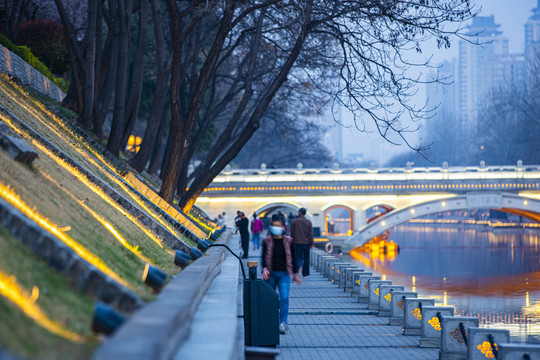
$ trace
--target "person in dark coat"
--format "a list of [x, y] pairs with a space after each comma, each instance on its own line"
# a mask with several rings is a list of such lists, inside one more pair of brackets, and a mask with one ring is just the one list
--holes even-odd
[[314, 247], [314, 240], [312, 223], [305, 217], [306, 213], [305, 207], [298, 210], [298, 217], [292, 222], [290, 235], [293, 238], [295, 254], [295, 259], [297, 267], [295, 270], [305, 278], [309, 276], [310, 272], [309, 271], [310, 249]]
[[262, 279], [266, 281], [274, 290], [277, 288], [280, 300], [279, 328], [280, 334], [285, 334], [288, 328], [287, 324], [289, 303], [289, 295], [291, 279], [301, 285], [302, 281], [295, 272], [294, 253], [292, 238], [285, 234], [285, 218], [279, 215], [273, 215], [270, 228], [271, 234], [263, 240], [262, 259]]
[[237, 221], [237, 225], [240, 233], [243, 252], [243, 254], [242, 258], [248, 258], [249, 244], [249, 220], [248, 220], [243, 212], [239, 212], [239, 220]]

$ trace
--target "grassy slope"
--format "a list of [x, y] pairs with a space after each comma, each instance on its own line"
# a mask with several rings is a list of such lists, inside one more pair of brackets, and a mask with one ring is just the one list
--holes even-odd
[[[145, 300], [151, 300], [154, 296], [148, 288], [140, 282], [146, 259], [171, 275], [179, 271], [173, 264], [173, 255], [161, 247], [134, 223], [92, 191], [71, 173], [41, 151], [36, 149], [39, 155], [31, 167], [19, 164], [0, 150], [0, 182], [11, 187], [28, 205], [60, 227], [71, 227], [66, 233], [92, 253], [100, 257], [103, 262], [125, 280], [134, 291]], [[42, 290], [37, 304], [45, 314], [76, 333], [88, 336], [94, 300], [75, 291], [70, 283], [47, 267], [44, 262], [34, 257], [19, 241], [12, 238], [4, 228], [0, 228], [0, 272], [15, 276], [19, 284], [29, 293], [35, 284]], [[0, 346], [22, 357], [40, 359], [88, 358], [97, 341], [92, 336], [87, 343], [77, 344], [54, 335], [27, 316], [11, 301], [0, 296]], [[0, 76], [0, 104], [31, 126], [50, 141], [104, 180], [130, 200], [130, 195], [113, 181], [110, 171], [84, 147], [78, 146], [76, 138], [65, 134], [59, 125], [50, 126], [55, 120], [35, 103], [32, 97]], [[130, 244], [139, 246], [145, 259], [141, 259], [122, 246], [117, 239], [76, 200], [81, 201], [109, 222]]]
[[40, 289], [40, 294], [36, 303], [47, 316], [54, 319], [67, 329], [90, 338], [86, 342], [79, 344], [60, 337], [39, 326], [8, 299], [0, 297], [0, 345], [9, 351], [25, 358], [36, 359], [79, 359], [88, 358], [92, 350], [99, 343], [90, 333], [89, 324], [93, 309], [93, 300], [88, 297], [74, 291], [71, 286], [66, 280], [51, 269], [41, 260], [34, 257], [27, 248], [17, 240], [11, 237], [5, 229], [0, 226], [0, 254], [9, 254], [9, 256], [0, 256], [0, 271], [5, 274], [15, 276], [18, 284], [29, 293], [34, 285]]
[[[16, 116], [37, 131], [44, 137], [64, 152], [111, 186], [127, 199], [132, 200], [134, 194], [119, 186], [111, 172], [104, 163], [86, 148], [83, 141], [75, 135], [71, 134], [62, 125], [63, 121], [59, 118], [48, 112], [41, 102], [31, 96], [18, 86], [6, 80], [5, 77], [0, 76], [0, 103]], [[182, 239], [187, 243], [194, 244], [183, 235], [171, 228], [170, 229], [176, 236]]]

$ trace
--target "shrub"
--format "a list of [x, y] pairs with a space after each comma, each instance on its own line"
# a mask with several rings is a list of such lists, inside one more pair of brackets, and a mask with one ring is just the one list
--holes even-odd
[[14, 53], [20, 57], [26, 62], [37, 70], [46, 77], [55, 83], [63, 92], [67, 92], [69, 87], [69, 83], [66, 79], [62, 78], [56, 78], [46, 66], [34, 55], [32, 53], [28, 47], [24, 46], [17, 46], [12, 43], [7, 37], [0, 33], [0, 44], [7, 48], [10, 51]]
[[58, 74], [64, 73], [68, 70], [69, 58], [62, 25], [53, 21], [33, 20], [22, 23], [19, 28], [17, 36], [17, 44], [28, 46], [34, 55], [44, 63], [53, 73]]

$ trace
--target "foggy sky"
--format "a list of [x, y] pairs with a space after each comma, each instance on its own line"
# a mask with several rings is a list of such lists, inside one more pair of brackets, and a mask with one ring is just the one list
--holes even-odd
[[[494, 15], [496, 23], [501, 25], [500, 29], [509, 40], [509, 49], [511, 53], [522, 53], [524, 48], [524, 25], [531, 14], [531, 10], [537, 6], [537, 0], [476, 0], [476, 4], [481, 7], [481, 16]], [[365, 159], [381, 166], [395, 155], [408, 150], [405, 145], [395, 146], [388, 143], [374, 132], [373, 125], [370, 129], [372, 133], [361, 133], [356, 130], [348, 129], [343, 129], [343, 138], [342, 150], [345, 155], [352, 153], [363, 153]], [[435, 45], [424, 47], [424, 54], [433, 55], [433, 63], [437, 64], [443, 61], [458, 57], [458, 42], [455, 38], [449, 50], [438, 50]], [[343, 110], [343, 123], [352, 124], [352, 114]], [[420, 86], [417, 103], [422, 104], [425, 100], [425, 90]], [[420, 141], [419, 134], [413, 134], [409, 138], [412, 143], [416, 144]]]

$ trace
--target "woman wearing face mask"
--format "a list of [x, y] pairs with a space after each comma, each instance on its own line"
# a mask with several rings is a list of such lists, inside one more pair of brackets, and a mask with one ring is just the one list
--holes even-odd
[[280, 299], [280, 322], [279, 329], [281, 334], [285, 334], [288, 329], [287, 323], [289, 303], [289, 295], [291, 279], [301, 285], [302, 283], [301, 279], [296, 275], [295, 271], [293, 244], [292, 238], [284, 234], [285, 228], [285, 218], [279, 215], [273, 215], [271, 225], [269, 229], [271, 235], [267, 237], [263, 240], [262, 262], [262, 278], [275, 290], [277, 286]]

